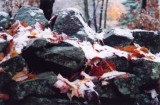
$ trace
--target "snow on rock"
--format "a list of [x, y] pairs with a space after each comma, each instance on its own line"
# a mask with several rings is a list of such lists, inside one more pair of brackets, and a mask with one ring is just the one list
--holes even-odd
[[65, 10], [60, 12], [57, 18], [55, 23], [54, 28], [53, 30], [58, 33], [61, 34], [62, 32], [72, 37], [76, 37], [81, 40], [86, 40], [86, 39], [94, 41], [95, 39], [96, 34], [97, 36], [96, 32], [89, 27], [82, 16], [82, 13], [77, 9], [73, 8], [69, 8]]
[[120, 36], [125, 37], [130, 39], [134, 39], [133, 34], [132, 36], [132, 31], [128, 29], [124, 29], [117, 28], [110, 30], [109, 31], [106, 36], [105, 35], [103, 39], [110, 37], [112, 35]]
[[0, 16], [7, 17], [9, 16], [9, 14], [5, 12], [0, 12]]
[[128, 58], [128, 53], [123, 51], [118, 50], [112, 47], [106, 46], [102, 46], [97, 43], [96, 42], [93, 46], [90, 42], [85, 41], [81, 42], [77, 41], [67, 40], [65, 41], [75, 46], [76, 47], [81, 48], [84, 52], [87, 59], [90, 60], [96, 57], [102, 58], [111, 57], [114, 55], [119, 55], [117, 56]]

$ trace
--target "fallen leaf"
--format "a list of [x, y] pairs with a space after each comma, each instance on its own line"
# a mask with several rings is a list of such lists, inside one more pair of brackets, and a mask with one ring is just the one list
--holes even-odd
[[13, 50], [11, 56], [12, 57], [13, 57], [19, 54], [16, 50]]
[[34, 36], [38, 33], [33, 32], [31, 32], [29, 33]]
[[0, 72], [6, 73], [6, 72], [1, 66], [0, 68]]
[[132, 57], [141, 58], [145, 57], [145, 55], [140, 53], [140, 51], [136, 50], [134, 50], [132, 56], [131, 54]]
[[131, 53], [136, 49], [137, 49], [137, 47], [132, 45], [124, 47], [117, 46], [114, 48], [124, 51]]
[[36, 74], [33, 74], [29, 73], [28, 75], [27, 73], [28, 79], [36, 79]]
[[5, 56], [3, 52], [1, 52], [0, 55], [0, 61], [2, 61], [4, 57]]
[[9, 96], [6, 94], [0, 94], [0, 99], [7, 100], [9, 99]]
[[17, 72], [12, 78], [12, 80], [16, 81], [17, 82], [23, 81], [27, 79], [28, 79], [28, 72], [27, 67], [26, 68], [25, 66], [21, 72]]
[[21, 22], [21, 25], [26, 28], [27, 26], [28, 28], [28, 24], [24, 22]]
[[14, 44], [13, 40], [12, 39], [9, 43], [9, 44], [6, 50], [6, 54], [9, 54], [11, 51]]
[[149, 50], [145, 47], [144, 46], [140, 48], [140, 51], [143, 51], [145, 53], [149, 53]]
[[102, 61], [104, 65], [104, 73], [111, 72], [111, 71], [115, 71], [116, 69], [116, 65], [115, 64], [105, 60], [102, 60]]
[[91, 65], [91, 72], [90, 70], [89, 75], [94, 76], [100, 76], [104, 74], [103, 67], [102, 69], [102, 64], [100, 63], [97, 67], [95, 64]]

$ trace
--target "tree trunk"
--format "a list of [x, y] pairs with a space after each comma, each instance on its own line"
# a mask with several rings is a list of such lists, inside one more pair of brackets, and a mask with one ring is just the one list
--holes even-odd
[[104, 21], [104, 29], [106, 29], [107, 23], [107, 14], [108, 4], [108, 0], [106, 0], [105, 6], [105, 10]]
[[95, 0], [93, 0], [93, 18], [95, 30], [97, 33], [97, 27], [96, 14], [96, 5]]
[[148, 0], [142, 0], [142, 9], [146, 9], [147, 1]]
[[104, 0], [102, 0], [100, 12], [100, 16], [99, 20], [100, 18], [99, 23], [99, 30], [97, 31], [101, 32], [101, 27], [102, 29], [101, 25], [102, 27], [102, 18], [103, 12]]
[[88, 6], [88, 0], [83, 0], [84, 6], [84, 10], [86, 22], [87, 22], [90, 27], [91, 22], [90, 21]]

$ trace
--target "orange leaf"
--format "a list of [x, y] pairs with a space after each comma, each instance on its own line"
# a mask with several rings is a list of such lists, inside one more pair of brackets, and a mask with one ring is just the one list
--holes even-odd
[[31, 32], [29, 33], [34, 36], [38, 33], [33, 32]]
[[8, 100], [9, 98], [10, 97], [6, 94], [0, 94], [0, 98], [4, 100]]
[[149, 53], [149, 50], [145, 47], [144, 46], [140, 48], [140, 51], [143, 51], [145, 53]]
[[3, 52], [1, 52], [0, 55], [0, 61], [2, 61], [4, 57], [5, 56]]
[[57, 40], [60, 42], [62, 39], [62, 37], [60, 36], [58, 36]]
[[137, 50], [137, 47], [136, 46], [130, 45], [131, 46], [127, 46], [123, 48], [124, 51], [132, 53], [136, 48]]
[[131, 53], [133, 52], [133, 50], [137, 49], [137, 47], [132, 45], [124, 47], [117, 46], [114, 48], [124, 51]]
[[18, 56], [18, 52], [15, 50], [13, 50], [11, 56], [12, 57], [16, 56], [17, 54]]
[[123, 50], [123, 47], [119, 46], [115, 46], [115, 49], [122, 50]]
[[28, 24], [24, 22], [21, 22], [21, 25], [26, 28], [27, 26], [28, 28]]

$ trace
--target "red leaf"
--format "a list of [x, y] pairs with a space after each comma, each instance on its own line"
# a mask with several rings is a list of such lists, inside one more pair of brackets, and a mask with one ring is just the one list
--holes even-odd
[[4, 100], [8, 100], [9, 98], [10, 97], [6, 94], [0, 94], [0, 98]]
[[28, 75], [28, 79], [36, 79], [36, 74], [34, 74], [28, 73], [30, 74], [26, 74]]
[[8, 48], [7, 46], [6, 54], [9, 54], [14, 44], [13, 40], [12, 39], [9, 43]]
[[0, 68], [0, 72], [6, 73], [6, 72], [1, 66]]
[[134, 50], [132, 56], [131, 54], [132, 57], [141, 58], [145, 57], [145, 55], [140, 53], [140, 51], [136, 50]]
[[115, 71], [116, 69], [116, 65], [115, 64], [108, 61], [102, 60], [102, 61], [104, 65], [104, 70], [105, 74], [107, 72]]
[[104, 74], [103, 67], [102, 69], [102, 64], [101, 63], [97, 66], [94, 65], [94, 63], [91, 67], [91, 72], [90, 70], [89, 75], [94, 76], [100, 76]]

